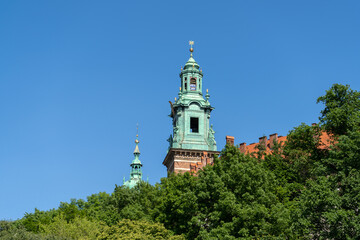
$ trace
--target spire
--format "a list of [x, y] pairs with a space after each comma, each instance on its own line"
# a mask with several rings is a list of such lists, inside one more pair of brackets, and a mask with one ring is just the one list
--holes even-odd
[[139, 143], [138, 137], [139, 127], [137, 122], [137, 132], [135, 142], [136, 146], [135, 147], [134, 154], [135, 158], [137, 154], [139, 157], [140, 153], [138, 145]]
[[[131, 167], [130, 175], [130, 179], [124, 183], [124, 186], [126, 186], [130, 188], [134, 187], [138, 182], [142, 181], [142, 166], [141, 162], [139, 158], [140, 154], [139, 145], [138, 147], [139, 142], [138, 137], [138, 133], [136, 134], [135, 145], [135, 149], [133, 153], [134, 154], [134, 158], [131, 163], [130, 165]], [[137, 128], [137, 133], [138, 131], [138, 126]]]
[[140, 152], [138, 144], [139, 144], [138, 135], [137, 133], [136, 137], [135, 142], [136, 145], [133, 153], [135, 158], [132, 162], [131, 165], [131, 166], [135, 164], [140, 164], [141, 166], [141, 161], [139, 160]]
[[199, 66], [193, 57], [194, 47], [193, 49], [194, 41], [189, 41], [190, 49], [189, 48], [190, 53], [190, 57], [188, 61], [186, 62], [185, 66], [180, 70], [182, 71], [186, 69], [191, 70], [198, 70], [200, 67]]

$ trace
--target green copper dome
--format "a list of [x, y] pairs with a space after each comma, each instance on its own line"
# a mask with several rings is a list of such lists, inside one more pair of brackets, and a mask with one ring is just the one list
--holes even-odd
[[191, 69], [199, 69], [199, 65], [198, 64], [192, 56], [191, 56], [187, 62], [186, 63], [184, 67], [184, 70]]

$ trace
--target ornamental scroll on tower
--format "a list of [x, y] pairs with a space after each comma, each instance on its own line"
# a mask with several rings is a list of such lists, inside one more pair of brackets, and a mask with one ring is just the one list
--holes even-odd
[[175, 173], [192, 171], [196, 171], [204, 166], [213, 163], [214, 154], [218, 154], [214, 134], [215, 132], [209, 123], [211, 110], [215, 109], [210, 105], [209, 98], [210, 96], [207, 89], [204, 100], [202, 89], [203, 72], [193, 57], [193, 46], [194, 42], [190, 40], [190, 57], [183, 68], [181, 68], [180, 77], [181, 83], [178, 95], [174, 102], [170, 102], [171, 110], [171, 114], [169, 115], [172, 119], [173, 129], [173, 134], [168, 138], [169, 145], [169, 149], [167, 154], [163, 163], [166, 166], [169, 173], [175, 172]]

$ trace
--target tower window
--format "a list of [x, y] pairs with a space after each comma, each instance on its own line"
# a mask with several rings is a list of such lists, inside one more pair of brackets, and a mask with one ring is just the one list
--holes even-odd
[[198, 133], [199, 131], [199, 119], [194, 117], [191, 117], [190, 120], [190, 132], [194, 133]]
[[195, 78], [191, 78], [190, 81], [190, 90], [192, 91], [196, 91], [196, 79]]
[[189, 90], [187, 88], [187, 78], [185, 76], [185, 85], [184, 83], [185, 91]]

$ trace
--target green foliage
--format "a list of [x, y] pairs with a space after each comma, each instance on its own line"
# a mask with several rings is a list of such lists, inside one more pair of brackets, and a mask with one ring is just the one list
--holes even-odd
[[320, 97], [318, 101], [324, 102], [326, 107], [322, 112], [321, 120], [324, 129], [336, 135], [336, 141], [328, 154], [322, 158], [313, 166], [315, 175], [307, 181], [306, 189], [302, 193], [299, 199], [298, 209], [295, 210], [294, 225], [302, 235], [311, 236], [315, 239], [360, 239], [360, 216], [359, 212], [360, 200], [360, 134], [359, 130], [360, 122], [360, 106], [359, 93], [350, 89], [349, 86], [335, 84], [324, 96]]
[[104, 192], [101, 192], [97, 194], [91, 194], [93, 195], [87, 197], [87, 201], [85, 202], [81, 200], [78, 201], [78, 205], [85, 210], [86, 214], [85, 214], [88, 218], [103, 222], [109, 225], [115, 224], [116, 222], [120, 220], [120, 217], [118, 213], [117, 214], [117, 209], [114, 203], [114, 199], [111, 195]]
[[338, 138], [338, 141], [334, 148], [330, 152], [329, 157], [323, 160], [323, 166], [325, 170], [324, 174], [335, 174], [339, 172], [343, 172], [347, 174], [353, 169], [360, 170], [360, 131], [354, 131], [347, 134], [348, 135], [343, 135]]
[[23, 225], [14, 223], [15, 222], [4, 221], [0, 221], [0, 239], [5, 240], [39, 240], [44, 239], [41, 235], [31, 232], [27, 231]]
[[25, 216], [19, 221], [27, 230], [35, 233], [39, 233], [40, 231], [40, 225], [43, 224], [48, 224], [52, 222], [53, 218], [57, 216], [59, 214], [58, 210], [54, 210], [54, 209], [47, 211], [41, 211], [35, 208], [35, 209], [34, 213], [25, 213]]
[[195, 189], [196, 180], [194, 176], [190, 175], [188, 172], [183, 175], [180, 174], [176, 175], [172, 175], [168, 178], [163, 178], [161, 181], [160, 197], [161, 195], [160, 204], [158, 207], [158, 215], [156, 219], [164, 224], [166, 228], [173, 230], [177, 234], [185, 233], [189, 229], [190, 225], [188, 224], [196, 212], [198, 207], [197, 208], [196, 196], [194, 191]]
[[96, 238], [102, 231], [103, 226], [100, 222], [91, 221], [86, 218], [76, 216], [68, 222], [65, 215], [61, 214], [61, 215], [56, 216], [50, 224], [41, 224], [40, 228], [43, 233], [48, 236], [54, 236], [66, 239], [92, 240], [98, 239]]
[[[297, 215], [294, 222], [296, 226], [303, 235], [314, 236], [314, 239], [360, 239], [360, 218], [358, 209], [360, 204], [360, 175], [359, 171], [354, 171], [348, 176], [342, 176], [339, 180], [339, 176], [318, 177], [316, 180], [309, 181], [308, 187], [303, 193], [300, 198], [299, 207], [297, 210]], [[341, 183], [337, 182], [341, 179]]]
[[174, 236], [171, 231], [167, 230], [162, 224], [158, 223], [151, 223], [147, 221], [143, 220], [136, 221], [125, 219], [120, 221], [116, 224], [109, 227], [107, 226], [101, 234], [98, 239], [101, 240], [115, 240], [119, 239], [126, 240], [141, 240], [145, 239], [154, 240], [181, 240], [185, 237], [178, 235]]
[[[214, 167], [206, 168], [199, 176], [199, 181], [203, 180], [208, 181], [200, 178], [201, 174], [205, 174], [212, 171], [220, 178], [224, 186], [218, 200], [214, 203], [215, 212], [219, 219], [220, 224], [216, 227], [216, 219], [213, 223], [214, 229], [225, 229], [231, 233], [230, 236], [241, 237], [279, 236], [282, 235], [286, 236], [291, 233], [287, 231], [290, 222], [289, 213], [282, 203], [277, 199], [276, 194], [278, 183], [273, 173], [264, 167], [262, 163], [256, 159], [243, 155], [237, 148], [228, 146], [221, 152], [221, 158], [215, 161]], [[210, 233], [215, 231], [211, 229]]]
[[122, 187], [116, 186], [116, 187], [112, 196], [112, 202], [117, 210], [117, 212], [119, 219], [128, 218], [126, 219], [137, 220], [144, 219], [151, 220], [157, 204], [158, 194], [157, 188], [145, 182], [142, 182], [135, 187], [131, 189], [121, 186]]
[[[324, 160], [324, 164], [321, 167], [328, 170], [323, 172], [323, 176], [320, 176], [316, 179], [308, 182], [308, 188], [303, 193], [300, 199], [300, 219], [304, 224], [302, 229], [308, 229], [312, 235], [316, 235], [320, 238], [337, 239], [356, 239], [360, 238], [360, 218], [359, 214], [360, 198], [360, 169], [358, 165], [359, 149], [359, 133], [354, 133], [349, 136], [340, 138], [336, 148], [330, 152], [330, 158]], [[353, 138], [354, 135], [358, 136], [355, 142]]]
[[71, 203], [61, 202], [59, 207], [58, 210], [59, 213], [68, 223], [77, 217], [84, 217], [86, 213], [85, 212], [83, 208], [84, 204], [84, 201], [82, 200], [71, 199], [70, 202]]
[[159, 220], [163, 222], [167, 228], [173, 230], [176, 234], [185, 233], [188, 239], [212, 239], [225, 238], [229, 239], [238, 238], [254, 238], [262, 236], [290, 236], [288, 229], [290, 225], [290, 213], [276, 197], [276, 187], [277, 182], [273, 174], [268, 170], [256, 159], [243, 155], [236, 147], [227, 146], [221, 153], [221, 158], [216, 160], [214, 166], [208, 166], [196, 176], [189, 175], [189, 173], [174, 175], [162, 180], [161, 189], [162, 193]]
[[321, 111], [320, 121], [324, 126], [327, 131], [336, 135], [343, 135], [350, 131], [354, 131], [359, 130], [360, 114], [360, 92], [355, 91], [351, 89], [349, 85], [343, 86], [345, 85], [335, 84], [328, 90], [327, 90], [325, 95], [318, 98], [317, 103], [322, 102], [325, 106], [324, 110]]
[[301, 125], [295, 128], [289, 132], [286, 143], [285, 144], [283, 153], [286, 161], [289, 165], [289, 177], [291, 181], [296, 183], [305, 184], [306, 180], [312, 177], [312, 173], [315, 162], [319, 161], [328, 153], [319, 148], [322, 146], [321, 137], [322, 134], [321, 129], [318, 125], [313, 126], [309, 126], [303, 123]]

